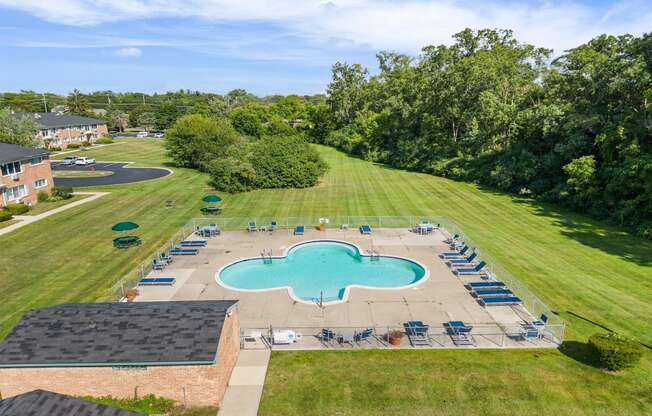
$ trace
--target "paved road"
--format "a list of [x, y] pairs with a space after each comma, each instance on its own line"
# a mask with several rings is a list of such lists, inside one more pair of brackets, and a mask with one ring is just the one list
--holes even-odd
[[139, 168], [127, 167], [128, 163], [99, 163], [89, 166], [63, 165], [53, 160], [52, 165], [52, 170], [89, 171], [94, 170], [103, 171], [110, 171], [114, 173], [108, 176], [81, 178], [54, 178], [54, 184], [57, 186], [67, 186], [74, 187], [97, 186], [121, 184], [136, 182], [164, 177], [170, 174], [170, 170], [159, 168]]

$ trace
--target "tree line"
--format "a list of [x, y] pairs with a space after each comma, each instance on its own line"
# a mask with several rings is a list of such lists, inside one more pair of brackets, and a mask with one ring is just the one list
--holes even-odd
[[76, 89], [66, 96], [49, 93], [40, 93], [32, 91], [8, 92], [0, 93], [0, 107], [15, 112], [40, 112], [58, 110], [71, 114], [98, 118], [106, 121], [110, 129], [120, 131], [130, 128], [143, 128], [149, 131], [157, 130], [163, 131], [172, 126], [177, 119], [188, 114], [198, 114], [223, 116], [240, 107], [250, 104], [258, 104], [262, 106], [269, 106], [284, 100], [300, 100], [310, 106], [324, 101], [324, 95], [286, 97], [277, 95], [264, 97], [259, 97], [241, 89], [235, 89], [224, 95], [187, 90], [172, 91], [161, 94], [148, 94], [137, 92], [129, 92], [97, 91], [84, 93]]
[[426, 46], [418, 57], [384, 51], [377, 55], [379, 72], [371, 77], [368, 69], [357, 64], [335, 63], [326, 101], [313, 112], [311, 137], [314, 141], [336, 147], [354, 155], [393, 166], [477, 183], [513, 193], [555, 203], [630, 227], [642, 236], [652, 239], [652, 35], [599, 36], [584, 44], [570, 50], [553, 60], [551, 50], [519, 42], [509, 30], [466, 30], [454, 35], [452, 45]]

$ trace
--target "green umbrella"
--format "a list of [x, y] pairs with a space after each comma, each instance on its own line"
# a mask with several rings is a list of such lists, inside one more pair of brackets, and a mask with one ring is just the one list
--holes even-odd
[[206, 195], [203, 199], [204, 202], [209, 203], [214, 203], [219, 202], [222, 200], [219, 196], [215, 195]]
[[112, 230], [117, 232], [128, 231], [133, 230], [139, 228], [139, 225], [135, 223], [126, 221], [128, 222], [122, 222], [115, 224], [112, 228]]

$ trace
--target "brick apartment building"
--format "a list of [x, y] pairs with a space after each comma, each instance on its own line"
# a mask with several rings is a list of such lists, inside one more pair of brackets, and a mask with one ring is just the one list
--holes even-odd
[[50, 193], [53, 186], [52, 174], [48, 152], [44, 149], [34, 149], [10, 144], [0, 143], [0, 208], [8, 204], [21, 202], [31, 205], [37, 202], [38, 192], [43, 191]]
[[24, 118], [25, 117], [33, 119], [41, 127], [36, 137], [42, 141], [45, 147], [59, 147], [64, 149], [71, 143], [92, 142], [101, 137], [108, 134], [108, 128], [106, 122], [93, 118], [65, 114], [61, 112], [41, 112], [39, 113], [13, 113], [14, 117]]
[[217, 301], [200, 301], [69, 304], [28, 311], [0, 345], [0, 393], [4, 399], [38, 389], [75, 396], [111, 396], [123, 398], [153, 394], [175, 400], [190, 406], [219, 406], [222, 402], [230, 376], [240, 352], [240, 331], [236, 306], [238, 301], [221, 300]]

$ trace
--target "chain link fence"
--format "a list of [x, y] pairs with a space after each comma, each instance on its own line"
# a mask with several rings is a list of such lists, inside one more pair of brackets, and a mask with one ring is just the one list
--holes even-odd
[[[334, 229], [349, 228], [354, 229], [366, 224], [374, 228], [397, 228], [413, 229], [419, 224], [426, 223], [438, 225], [443, 233], [449, 236], [457, 234], [471, 247], [481, 248], [472, 239], [467, 236], [457, 224], [445, 217], [434, 215], [382, 216], [359, 216], [339, 215], [326, 217], [299, 216], [295, 217], [222, 217], [218, 216], [192, 219], [165, 244], [156, 251], [155, 256], [162, 252], [166, 252], [191, 235], [198, 229], [210, 225], [217, 225], [222, 231], [247, 230], [252, 224], [259, 230], [286, 230], [290, 232], [297, 226], [303, 226], [307, 229], [312, 227], [316, 228], [322, 223], [326, 223], [327, 228]], [[479, 257], [487, 262], [489, 271], [493, 277], [504, 282], [523, 302], [523, 306], [537, 319], [544, 315], [548, 318], [548, 327], [552, 332], [551, 337], [562, 342], [564, 335], [564, 322], [524, 284], [495, 261], [488, 255], [480, 250]], [[134, 271], [121, 278], [115, 285], [110, 288], [106, 296], [107, 300], [123, 299], [127, 290], [135, 287], [138, 281], [149, 274], [152, 269], [153, 258], [143, 263]]]

